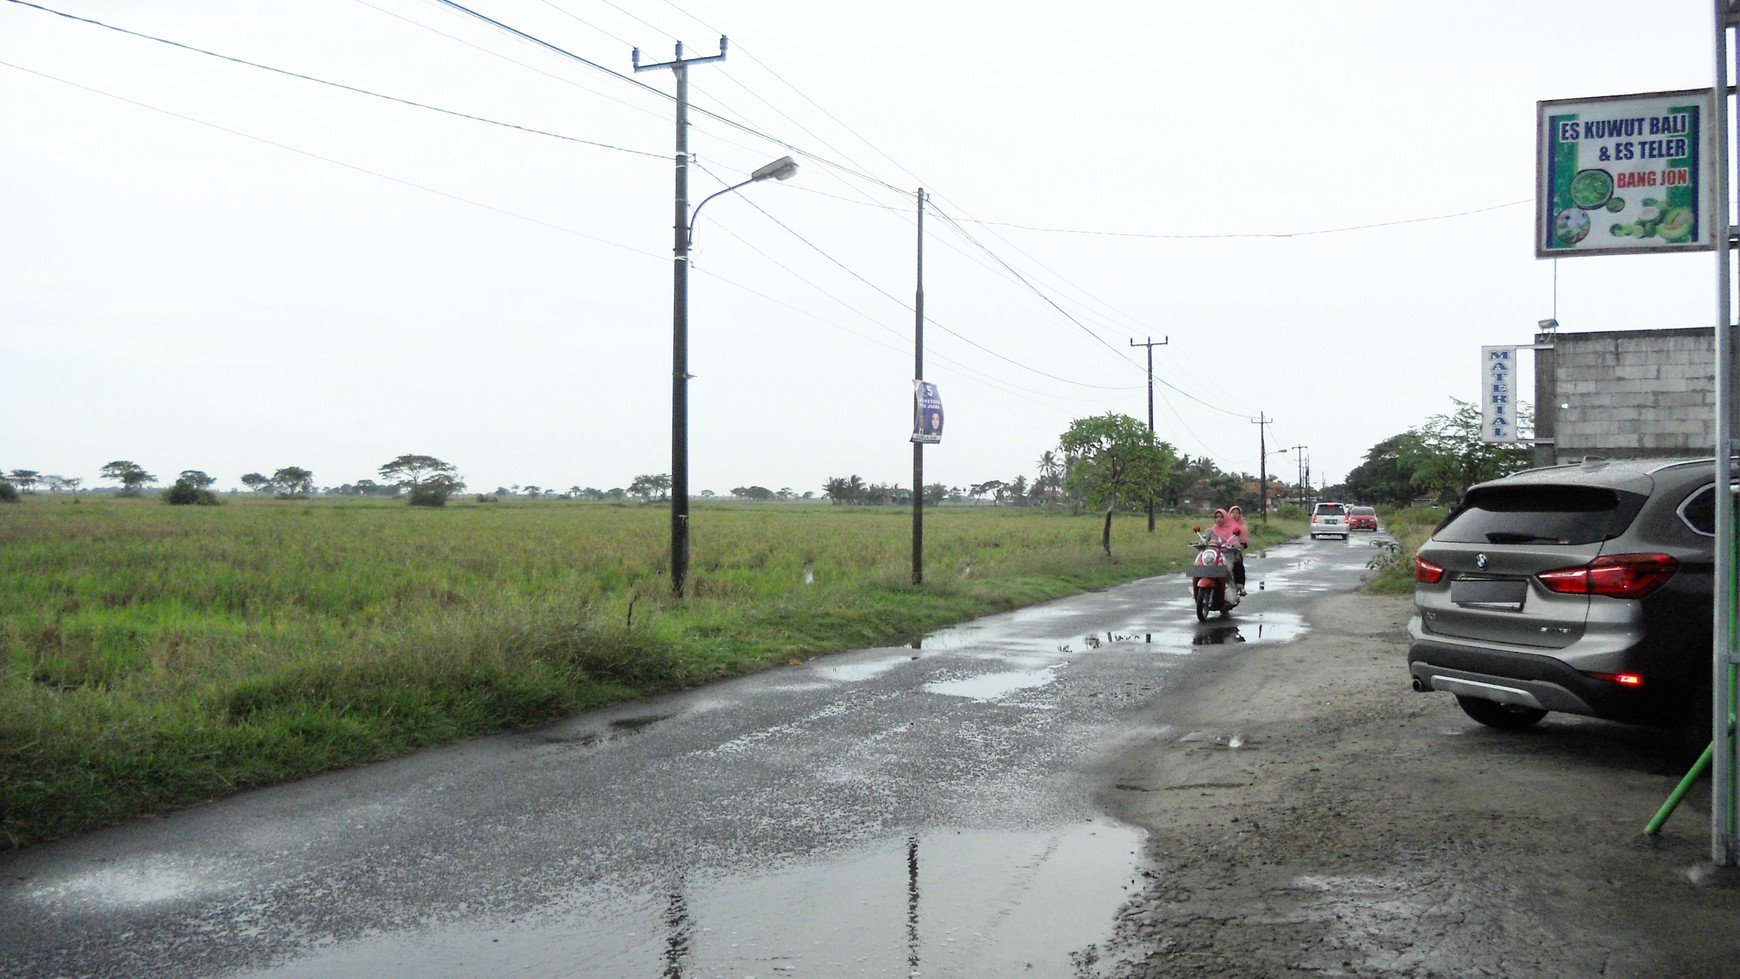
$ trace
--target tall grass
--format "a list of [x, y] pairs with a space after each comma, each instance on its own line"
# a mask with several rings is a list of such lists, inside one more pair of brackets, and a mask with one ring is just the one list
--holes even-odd
[[[1186, 517], [1163, 518], [1152, 536], [1140, 514], [1116, 519], [1111, 560], [1098, 549], [1100, 516], [992, 508], [948, 508], [926, 511], [924, 584], [911, 583], [910, 514], [905, 510], [794, 505], [694, 506], [687, 601], [673, 600], [667, 582], [669, 510], [657, 507], [551, 502], [414, 508], [386, 501], [229, 501], [221, 507], [167, 507], [157, 501], [36, 496], [0, 512], [0, 847], [14, 847], [261, 785], [514, 727], [830, 651], [904, 642], [966, 618], [1179, 568], [1188, 557]], [[1302, 524], [1275, 522], [1269, 540], [1300, 533]]]
[[1411, 594], [1414, 582], [1414, 556], [1419, 546], [1426, 541], [1439, 522], [1445, 517], [1445, 511], [1438, 508], [1410, 508], [1383, 513], [1383, 527], [1397, 542], [1397, 548], [1373, 560], [1374, 575], [1368, 579], [1365, 589], [1368, 593], [1395, 595]]

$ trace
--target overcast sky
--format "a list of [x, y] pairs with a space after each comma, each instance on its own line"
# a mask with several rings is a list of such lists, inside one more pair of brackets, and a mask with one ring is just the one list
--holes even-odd
[[[1531, 342], [1537, 321], [1555, 315], [1566, 332], [1706, 326], [1715, 318], [1712, 255], [1535, 259], [1532, 248], [1536, 101], [1708, 87], [1713, 39], [1708, 0], [1471, 0], [1463, 3], [883, 2], [867, 5], [788, 0], [470, 0], [464, 5], [574, 58], [434, 0], [42, 0], [41, 5], [106, 27], [0, 0], [0, 418], [0, 465], [99, 481], [104, 463], [131, 459], [163, 480], [200, 468], [231, 489], [243, 474], [300, 465], [325, 487], [367, 478], [403, 452], [451, 461], [476, 491], [514, 485], [615, 487], [670, 468], [674, 76], [630, 68], [635, 45], [645, 64], [715, 54], [728, 34], [727, 60], [691, 68], [692, 203], [789, 153], [801, 172], [714, 199], [698, 219], [690, 294], [690, 486], [695, 493], [750, 485], [818, 492], [831, 475], [909, 484], [917, 187], [934, 196], [924, 224], [925, 370], [947, 409], [942, 444], [925, 450], [925, 481], [959, 485], [1028, 475], [1075, 418], [1112, 411], [1147, 419], [1145, 350], [1129, 344], [1153, 339], [1159, 437], [1233, 471], [1259, 471], [1259, 414], [1269, 417], [1268, 447], [1306, 446], [1315, 483], [1339, 481], [1375, 443], [1478, 396], [1480, 345]], [[1292, 452], [1270, 456], [1270, 470], [1297, 476]]]

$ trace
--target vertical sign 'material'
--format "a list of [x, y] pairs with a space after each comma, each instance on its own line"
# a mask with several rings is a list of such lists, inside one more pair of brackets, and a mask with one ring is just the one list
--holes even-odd
[[1716, 217], [1710, 213], [1706, 190], [1714, 179], [1715, 151], [1710, 141], [1710, 90], [1698, 90], [1575, 100], [1542, 101], [1537, 104], [1538, 149], [1536, 257], [1541, 258], [1595, 254], [1704, 250], [1714, 249]]
[[1482, 400], [1483, 410], [1482, 439], [1485, 443], [1516, 442], [1518, 438], [1513, 393], [1517, 346], [1482, 346], [1481, 351], [1484, 395]]

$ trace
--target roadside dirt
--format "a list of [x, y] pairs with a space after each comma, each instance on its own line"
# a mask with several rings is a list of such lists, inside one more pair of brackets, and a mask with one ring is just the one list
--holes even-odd
[[1149, 831], [1153, 871], [1123, 913], [1117, 937], [1090, 968], [1093, 974], [1120, 977], [1532, 977], [1740, 977], [1740, 889], [1691, 880], [1710, 876], [1709, 778], [1700, 781], [1656, 838], [1641, 832], [1684, 774], [1686, 763], [1654, 732], [1555, 714], [1528, 733], [1486, 730], [1464, 716], [1449, 695], [1410, 692], [1404, 662], [1407, 598], [1328, 597], [1311, 608], [1308, 636], [1287, 645], [1237, 648], [1188, 667], [1161, 702], [1154, 739], [1123, 756], [1111, 772], [1116, 813]]

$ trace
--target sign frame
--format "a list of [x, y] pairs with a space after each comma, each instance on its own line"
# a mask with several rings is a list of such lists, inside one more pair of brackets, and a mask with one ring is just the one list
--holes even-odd
[[1535, 257], [1548, 258], [1715, 250], [1717, 223], [1708, 190], [1717, 176], [1711, 91], [1707, 88], [1575, 99], [1537, 101], [1537, 135]]

